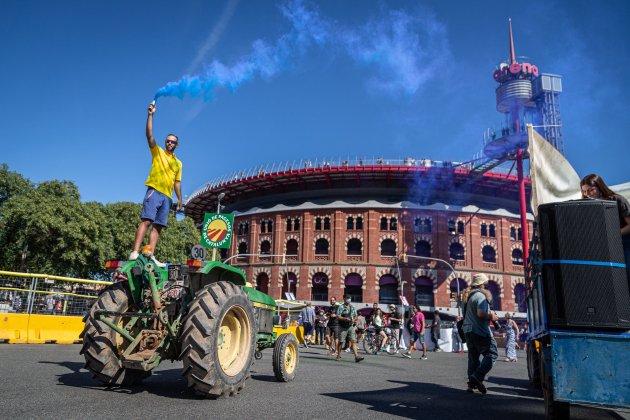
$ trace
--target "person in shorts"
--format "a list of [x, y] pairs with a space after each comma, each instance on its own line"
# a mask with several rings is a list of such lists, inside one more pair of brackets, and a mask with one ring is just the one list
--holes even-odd
[[416, 343], [420, 342], [422, 349], [422, 353], [421, 360], [427, 360], [426, 351], [426, 346], [424, 337], [425, 329], [425, 318], [419, 307], [416, 305], [412, 305], [412, 314], [411, 321], [412, 325], [411, 332], [411, 344], [408, 352], [402, 353], [402, 357], [411, 358], [411, 350], [418, 350]]
[[336, 317], [338, 322], [337, 337], [337, 348], [336, 359], [338, 362], [341, 358], [341, 351], [342, 345], [347, 340], [352, 351], [355, 357], [355, 362], [359, 362], [365, 359], [363, 357], [359, 357], [356, 346], [356, 332], [355, 323], [357, 319], [357, 313], [355, 308], [351, 304], [351, 297], [345, 294], [343, 305], [337, 306], [337, 310]]
[[128, 260], [138, 259], [140, 247], [149, 228], [152, 227], [149, 237], [148, 250], [150, 256], [156, 265], [162, 267], [166, 265], [159, 262], [154, 255], [161, 231], [167, 224], [168, 215], [172, 205], [172, 195], [173, 189], [178, 198], [177, 211], [181, 210], [182, 205], [181, 184], [182, 164], [175, 154], [175, 150], [178, 145], [178, 137], [172, 133], [166, 136], [164, 149], [157, 145], [152, 133], [153, 115], [156, 109], [154, 103], [148, 107], [148, 114], [146, 126], [146, 135], [152, 158], [152, 163], [150, 173], [145, 183], [147, 191], [144, 197], [140, 223], [137, 230], [133, 248]]
[[326, 335], [325, 339], [326, 341], [326, 345], [331, 355], [336, 353], [336, 341], [338, 322], [336, 316], [337, 308], [338, 304], [335, 297], [330, 297], [330, 305], [328, 309], [327, 315], [327, 319]]

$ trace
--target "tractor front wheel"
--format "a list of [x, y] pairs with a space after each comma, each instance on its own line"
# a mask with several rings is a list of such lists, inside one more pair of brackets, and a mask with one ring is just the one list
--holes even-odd
[[281, 382], [288, 382], [294, 380], [299, 360], [298, 343], [296, 338], [293, 334], [287, 333], [279, 336], [274, 346], [273, 357], [273, 369], [276, 379]]
[[[130, 343], [106, 324], [98, 320], [95, 314], [95, 310], [101, 310], [120, 313], [128, 312], [132, 299], [128, 287], [123, 283], [116, 283], [101, 294], [84, 319], [85, 326], [81, 336], [83, 343], [81, 352], [84, 356], [86, 362], [85, 367], [92, 372], [95, 378], [107, 385], [129, 385], [134, 384], [151, 375], [150, 371], [142, 371], [123, 367], [120, 357]], [[123, 327], [123, 316], [111, 317], [112, 322]]]
[[254, 317], [252, 305], [242, 288], [232, 283], [220, 281], [209, 285], [198, 292], [191, 304], [189, 312], [183, 322], [181, 341], [182, 352], [180, 356], [184, 366], [183, 375], [187, 379], [188, 385], [199, 395], [216, 398], [235, 395], [243, 388], [245, 380], [249, 377], [249, 372], [255, 348], [255, 329], [253, 321]]

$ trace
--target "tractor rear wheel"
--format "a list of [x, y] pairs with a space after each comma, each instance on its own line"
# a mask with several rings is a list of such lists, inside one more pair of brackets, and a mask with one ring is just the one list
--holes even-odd
[[288, 382], [294, 380], [299, 360], [298, 342], [296, 338], [293, 334], [287, 333], [279, 336], [274, 346], [273, 357], [273, 369], [276, 379], [281, 382]]
[[249, 377], [249, 373], [255, 348], [255, 333], [253, 308], [244, 289], [232, 283], [220, 281], [209, 285], [197, 293], [184, 320], [180, 339], [182, 352], [180, 356], [184, 366], [183, 375], [187, 380], [188, 384], [197, 394], [213, 398], [236, 395], [243, 388], [245, 380]]
[[[123, 283], [116, 283], [101, 294], [84, 319], [85, 327], [80, 336], [84, 342], [80, 353], [84, 355], [86, 362], [85, 367], [94, 374], [95, 378], [107, 385], [129, 385], [134, 384], [151, 375], [151, 372], [125, 368], [121, 362], [120, 356], [130, 343], [107, 325], [95, 318], [94, 311], [101, 310], [124, 313], [128, 311], [132, 300], [128, 287]], [[110, 319], [116, 324], [122, 326], [123, 317], [119, 316]]]

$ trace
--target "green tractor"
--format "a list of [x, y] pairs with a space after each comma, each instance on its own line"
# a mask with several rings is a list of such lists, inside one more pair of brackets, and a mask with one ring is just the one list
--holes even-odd
[[298, 363], [298, 342], [293, 334], [278, 335], [273, 331], [275, 302], [270, 296], [246, 286], [245, 274], [238, 269], [220, 262], [189, 261], [189, 265], [170, 265], [166, 268], [157, 267], [148, 257], [141, 255], [137, 260], [128, 262], [108, 262], [109, 268], [115, 270], [114, 283], [103, 291], [84, 319], [85, 326], [81, 335], [83, 342], [81, 353], [85, 357], [87, 369], [93, 373], [95, 378], [107, 385], [132, 385], [149, 376], [162, 360], [182, 360], [183, 374], [189, 386], [199, 395], [215, 398], [235, 395], [243, 388], [255, 356], [261, 359], [263, 349], [273, 347], [273, 371], [279, 381], [290, 381], [294, 379]]

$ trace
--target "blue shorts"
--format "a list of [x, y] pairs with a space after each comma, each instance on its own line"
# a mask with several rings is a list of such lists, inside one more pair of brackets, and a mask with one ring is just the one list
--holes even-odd
[[424, 335], [421, 335], [420, 332], [413, 330], [412, 333], [412, 344], [419, 340], [420, 340], [420, 343], [424, 344], [425, 340]]
[[172, 205], [172, 200], [162, 193], [152, 188], [148, 188], [144, 198], [141, 216], [141, 220], [149, 220], [154, 224], [163, 226], [167, 225], [169, 211]]

